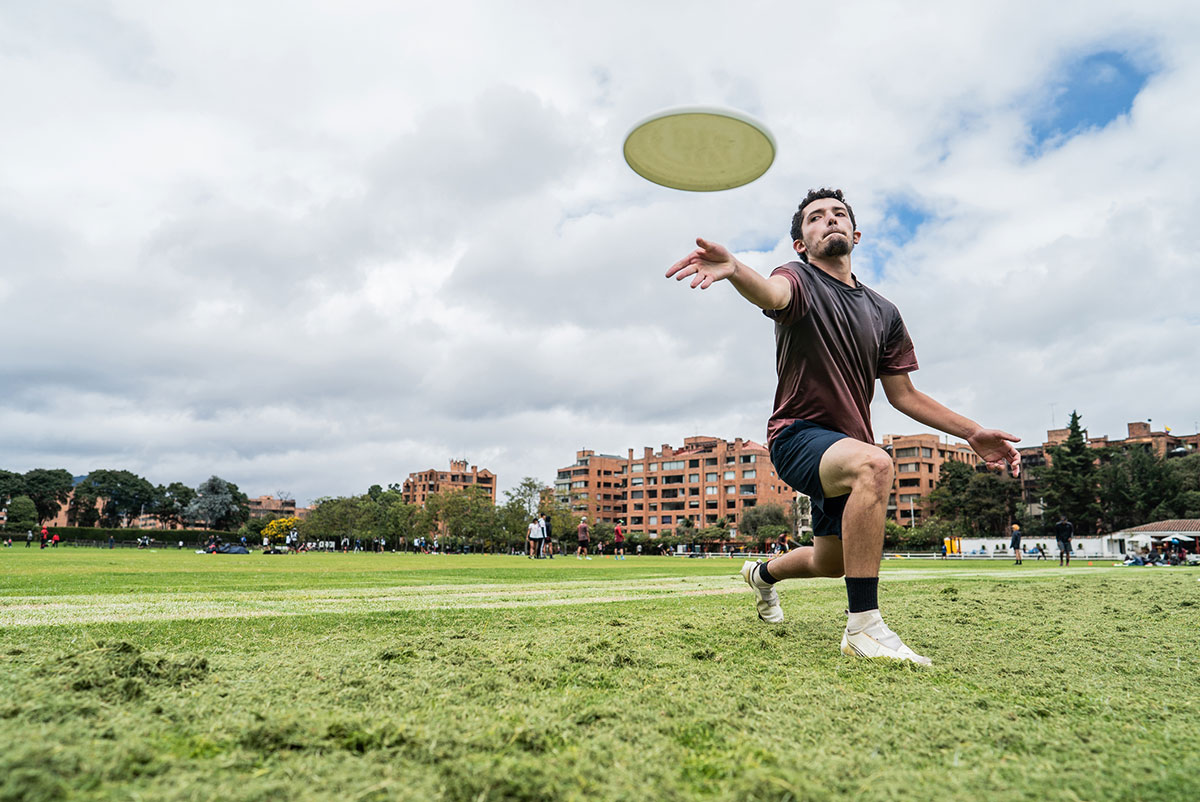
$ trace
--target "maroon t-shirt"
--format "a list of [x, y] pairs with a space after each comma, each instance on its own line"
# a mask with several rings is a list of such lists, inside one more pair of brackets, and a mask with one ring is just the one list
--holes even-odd
[[878, 376], [908, 373], [918, 368], [914, 347], [896, 305], [854, 279], [855, 287], [847, 286], [818, 268], [805, 263], [793, 262], [777, 267], [771, 275], [784, 275], [792, 285], [790, 305], [780, 310], [767, 310], [763, 313], [775, 320], [778, 382], [773, 412], [768, 423], [768, 445], [789, 424], [798, 419], [813, 422], [867, 443], [874, 443], [869, 409]]

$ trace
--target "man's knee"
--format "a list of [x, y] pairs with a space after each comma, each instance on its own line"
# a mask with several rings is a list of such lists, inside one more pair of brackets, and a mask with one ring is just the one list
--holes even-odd
[[891, 489], [893, 478], [893, 466], [891, 458], [887, 453], [879, 449], [873, 449], [864, 453], [859, 463], [856, 467], [854, 483], [856, 490], [868, 490], [881, 494], [887, 494]]

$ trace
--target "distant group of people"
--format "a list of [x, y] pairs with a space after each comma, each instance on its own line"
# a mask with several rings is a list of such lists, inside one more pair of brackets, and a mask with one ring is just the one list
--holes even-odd
[[[51, 534], [46, 527], [42, 527], [40, 533], [40, 549], [50, 548], [54, 548], [58, 546], [61, 539], [58, 533]], [[27, 530], [26, 539], [26, 548], [31, 547], [35, 539], [35, 536], [32, 530]], [[11, 538], [9, 538], [6, 544], [11, 547]]]
[[[1072, 552], [1071, 540], [1074, 536], [1074, 526], [1064, 515], [1060, 515], [1059, 519], [1054, 527], [1055, 537], [1058, 549], [1060, 566], [1069, 566]], [[1023, 563], [1024, 550], [1022, 546], [1022, 534], [1019, 524], [1013, 524], [1010, 545], [1014, 558], [1014, 564], [1019, 565]], [[1048, 559], [1047, 550], [1045, 544], [1036, 544], [1030, 551], [1036, 551], [1038, 560]]]

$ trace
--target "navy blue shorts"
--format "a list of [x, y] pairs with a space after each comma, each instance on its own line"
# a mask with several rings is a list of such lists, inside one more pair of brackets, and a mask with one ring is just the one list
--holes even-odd
[[798, 419], [785, 428], [774, 440], [771, 447], [771, 459], [779, 476], [794, 489], [810, 497], [812, 506], [814, 536], [841, 536], [841, 521], [848, 494], [827, 499], [824, 495], [819, 473], [819, 468], [822, 456], [831, 445], [848, 436], [817, 424]]

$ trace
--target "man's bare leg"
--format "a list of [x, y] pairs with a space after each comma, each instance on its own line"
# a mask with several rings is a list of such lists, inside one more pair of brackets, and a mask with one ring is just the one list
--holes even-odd
[[[927, 665], [931, 661], [914, 653], [884, 623], [878, 609], [877, 588], [882, 551], [887, 498], [892, 485], [892, 464], [890, 456], [877, 447], [850, 438], [833, 443], [823, 455], [820, 468], [823, 491], [828, 499], [849, 493], [842, 517], [842, 536], [840, 544], [831, 537], [815, 538], [814, 545], [776, 558], [767, 564], [765, 573], [774, 580], [815, 576], [841, 576], [845, 574], [849, 601], [849, 617], [841, 648], [844, 654], [871, 657], [884, 656]], [[767, 581], [759, 575], [746, 579]], [[771, 593], [772, 589], [763, 586], [762, 593]]]

